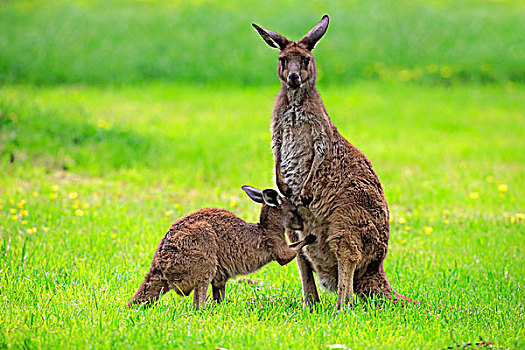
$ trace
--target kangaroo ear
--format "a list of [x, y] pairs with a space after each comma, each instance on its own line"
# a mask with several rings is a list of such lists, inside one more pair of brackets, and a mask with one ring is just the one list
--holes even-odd
[[263, 191], [259, 189], [249, 186], [242, 186], [242, 188], [246, 193], [250, 199], [257, 203], [262, 204], [264, 203], [263, 196]]
[[275, 207], [279, 207], [282, 203], [282, 201], [279, 194], [275, 190], [271, 189], [266, 189], [262, 191], [263, 200], [267, 205]]
[[285, 48], [290, 42], [289, 40], [277, 33], [264, 29], [257, 25], [253, 23], [252, 22], [252, 26], [256, 29], [259, 34], [269, 46], [280, 49], [281, 50]]
[[319, 40], [322, 38], [326, 31], [329, 23], [329, 19], [328, 15], [324, 15], [317, 25], [308, 32], [298, 43], [304, 45], [309, 51], [313, 50]]

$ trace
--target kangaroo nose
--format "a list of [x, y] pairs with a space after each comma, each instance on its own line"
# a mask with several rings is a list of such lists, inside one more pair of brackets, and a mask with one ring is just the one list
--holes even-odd
[[295, 72], [288, 74], [287, 81], [288, 85], [289, 85], [294, 88], [299, 87], [301, 83], [301, 78], [299, 74]]

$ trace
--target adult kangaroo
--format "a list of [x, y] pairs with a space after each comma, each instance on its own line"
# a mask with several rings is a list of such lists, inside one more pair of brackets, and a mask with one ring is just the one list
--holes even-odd
[[316, 86], [316, 67], [311, 51], [327, 30], [329, 19], [327, 15], [298, 42], [291, 41], [281, 35], [252, 24], [267, 44], [280, 50], [277, 72], [282, 85], [274, 103], [271, 126], [277, 188], [298, 206], [304, 222], [304, 231], [286, 231], [290, 241], [298, 241], [313, 232], [318, 238], [316, 242], [304, 248], [296, 258], [302, 281], [304, 299], [306, 303], [320, 302], [312, 271], [316, 272], [322, 285], [329, 290], [337, 291], [337, 309], [341, 308], [350, 301], [353, 294], [363, 296], [378, 293], [397, 301], [412, 301], [393, 290], [386, 277], [383, 266], [388, 247], [389, 231], [389, 212], [382, 187], [369, 159], [340, 134], [328, 115]]

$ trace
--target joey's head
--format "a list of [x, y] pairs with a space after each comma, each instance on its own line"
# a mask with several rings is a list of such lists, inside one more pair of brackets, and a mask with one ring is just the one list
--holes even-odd
[[250, 198], [255, 202], [263, 205], [260, 218], [262, 225], [265, 225], [284, 228], [292, 230], [303, 230], [303, 224], [302, 219], [295, 205], [287, 198], [280, 196], [277, 191], [270, 189], [261, 190], [250, 186], [243, 186], [242, 188]]
[[290, 89], [295, 90], [309, 83], [315, 83], [317, 73], [313, 56], [311, 52], [317, 43], [326, 32], [329, 22], [328, 16], [324, 15], [318, 24], [307, 33], [302, 39], [297, 42], [291, 41], [279, 34], [262, 28], [257, 25], [252, 23], [253, 26], [268, 45], [272, 47], [280, 50], [277, 72], [278, 76], [282, 83]]

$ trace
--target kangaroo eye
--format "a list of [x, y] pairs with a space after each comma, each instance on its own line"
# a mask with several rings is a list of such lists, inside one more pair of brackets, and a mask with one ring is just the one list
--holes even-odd
[[303, 57], [303, 64], [306, 68], [307, 67], [310, 61], [310, 58], [308, 57]]

